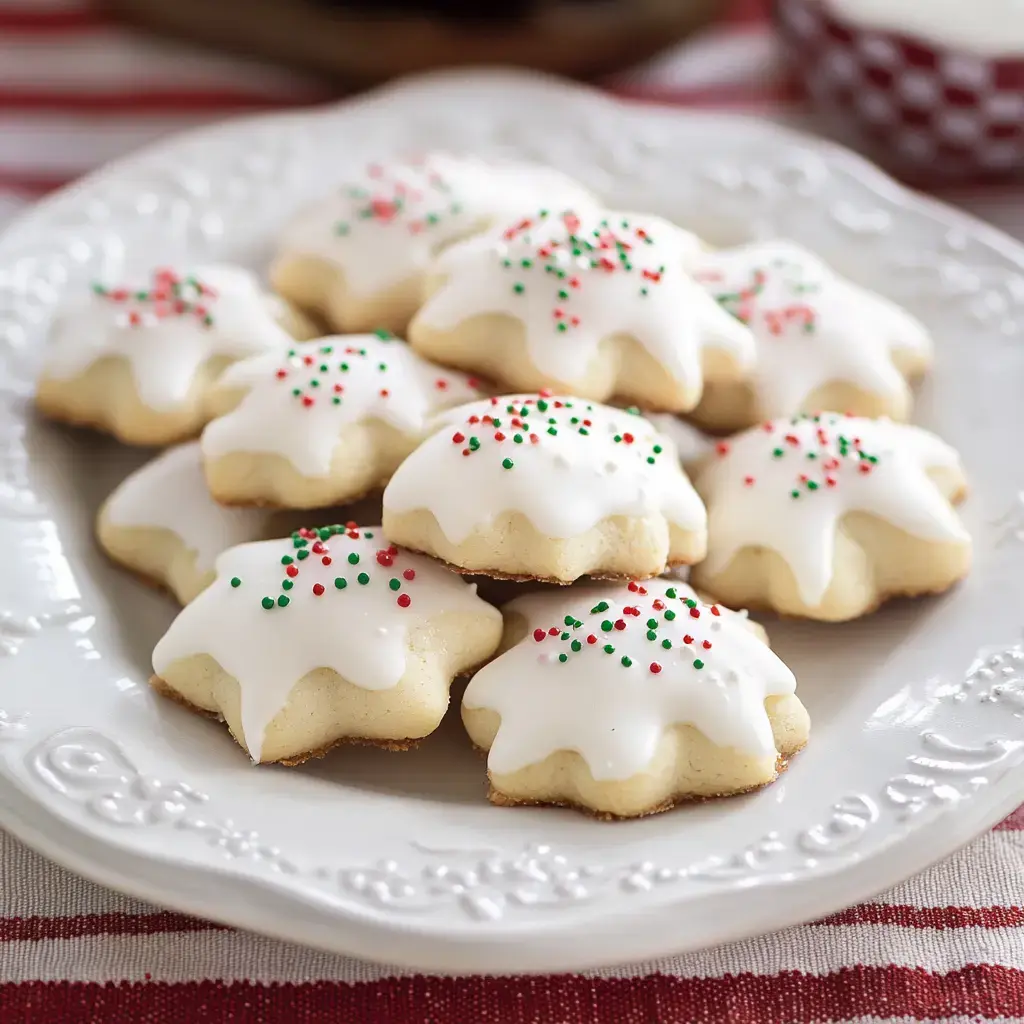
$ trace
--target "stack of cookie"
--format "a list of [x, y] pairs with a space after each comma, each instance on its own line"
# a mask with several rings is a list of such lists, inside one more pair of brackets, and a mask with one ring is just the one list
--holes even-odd
[[[808, 739], [809, 717], [795, 694], [796, 680], [740, 606], [827, 621], [852, 620], [891, 596], [941, 592], [968, 572], [971, 542], [952, 507], [966, 489], [957, 453], [933, 435], [909, 425], [910, 380], [928, 370], [932, 346], [924, 328], [904, 311], [842, 279], [812, 255], [787, 242], [714, 252], [686, 230], [654, 216], [609, 210], [577, 184], [547, 169], [437, 154], [412, 163], [372, 166], [286, 229], [269, 276], [280, 297], [266, 295], [248, 272], [226, 267], [155, 271], [150, 285], [132, 290], [101, 282], [60, 316], [38, 398], [50, 417], [109, 431], [127, 444], [180, 444], [128, 478], [102, 507], [97, 527], [102, 546], [120, 563], [169, 587], [185, 606], [153, 654], [155, 689], [222, 720], [254, 761], [294, 764], [347, 740], [404, 749], [435, 730], [447, 710], [452, 679], [470, 672], [461, 713], [472, 743], [485, 750], [493, 802], [567, 804], [617, 818], [649, 814], [686, 799], [742, 792], [770, 782]], [[383, 490], [380, 526], [361, 527], [351, 504]], [[707, 440], [684, 467], [677, 439], [694, 437], [694, 426], [731, 437]], [[500, 611], [477, 592], [483, 579], [508, 580]], [[288, 535], [283, 514], [304, 523]], [[677, 577], [689, 565], [695, 590]]]

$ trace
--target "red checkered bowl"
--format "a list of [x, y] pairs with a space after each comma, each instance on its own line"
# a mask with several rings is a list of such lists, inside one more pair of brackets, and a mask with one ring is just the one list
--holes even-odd
[[895, 172], [921, 181], [998, 177], [1024, 173], [1024, 56], [994, 58], [853, 23], [836, 15], [825, 0], [775, 0], [775, 17], [793, 64], [814, 102], [834, 120], [838, 135], [865, 150]]

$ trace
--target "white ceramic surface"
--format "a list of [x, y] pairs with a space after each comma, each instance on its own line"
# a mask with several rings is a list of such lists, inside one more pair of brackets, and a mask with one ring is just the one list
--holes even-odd
[[[0, 242], [0, 653], [0, 824], [67, 866], [108, 884], [184, 910], [348, 953], [426, 969], [465, 971], [559, 970], [669, 954], [808, 919], [869, 896], [952, 851], [1024, 800], [1024, 467], [1022, 463], [1024, 250], [992, 229], [908, 194], [847, 153], [760, 122], [619, 105], [593, 94], [525, 75], [461, 74], [418, 80], [337, 108], [239, 121], [171, 142], [93, 176], [29, 212]], [[64, 290], [129, 262], [266, 261], [272, 236], [289, 214], [370, 157], [438, 146], [545, 160], [579, 177], [615, 205], [666, 214], [720, 243], [785, 233], [814, 249], [849, 276], [908, 305], [938, 336], [938, 367], [918, 401], [918, 419], [960, 447], [974, 485], [964, 513], [978, 550], [971, 579], [945, 598], [900, 604], [854, 624], [768, 623], [778, 650], [795, 670], [814, 721], [812, 744], [775, 786], [749, 797], [710, 803], [631, 823], [603, 824], [567, 811], [494, 809], [484, 800], [483, 763], [470, 749], [455, 713], [420, 750], [403, 756], [353, 747], [302, 769], [253, 768], [221, 728], [155, 698], [146, 685], [150, 649], [175, 611], [170, 601], [109, 566], [93, 544], [90, 520], [99, 501], [143, 455], [38, 422], [27, 403], [47, 321]]]

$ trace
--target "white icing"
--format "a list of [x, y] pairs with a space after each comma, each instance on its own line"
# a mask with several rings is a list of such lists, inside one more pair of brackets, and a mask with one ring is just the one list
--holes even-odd
[[[124, 287], [102, 285], [109, 293], [80, 296], [61, 310], [54, 323], [44, 369], [46, 378], [71, 380], [105, 357], [127, 359], [140, 400], [151, 409], [162, 411], [173, 409], [187, 398], [197, 369], [215, 355], [237, 359], [287, 347], [293, 338], [276, 322], [273, 305], [267, 303], [255, 276], [243, 268], [216, 264], [177, 275], [183, 280], [191, 276], [214, 291], [199, 296], [189, 285], [184, 289], [185, 305], [176, 311], [173, 298], [137, 300], [142, 292], [170, 294], [169, 289], [161, 289], [156, 271], [153, 280]], [[124, 292], [124, 299], [112, 297], [110, 291]]]
[[488, 770], [498, 774], [512, 773], [562, 750], [579, 752], [596, 781], [629, 779], [650, 764], [665, 729], [689, 723], [716, 745], [763, 758], [777, 751], [765, 705], [766, 697], [795, 693], [795, 677], [776, 655], [749, 630], [741, 617], [698, 601], [686, 586], [666, 580], [649, 580], [631, 590], [624, 584], [574, 589], [563, 595], [516, 598], [506, 608], [526, 615], [531, 629], [521, 642], [476, 673], [464, 693], [464, 707], [492, 709], [502, 721], [488, 755]]
[[549, 168], [521, 163], [487, 161], [474, 157], [434, 153], [417, 162], [372, 165], [362, 176], [341, 186], [335, 194], [304, 211], [285, 232], [281, 242], [281, 256], [316, 256], [330, 261], [344, 273], [347, 288], [354, 294], [366, 298], [423, 273], [442, 246], [506, 219], [548, 203], [557, 208], [594, 205], [595, 201], [587, 191], [566, 176]]
[[104, 507], [104, 515], [110, 524], [116, 527], [165, 529], [175, 534], [187, 548], [195, 552], [195, 568], [202, 573], [212, 568], [217, 555], [229, 547], [261, 537], [268, 525], [272, 514], [254, 509], [224, 507], [211, 498], [206, 485], [198, 441], [169, 449], [128, 476], [109, 497]]
[[701, 255], [694, 263], [693, 274], [723, 307], [749, 325], [757, 342], [757, 363], [752, 377], [760, 416], [770, 417], [817, 411], [803, 405], [816, 388], [832, 382], [844, 381], [896, 403], [906, 398], [907, 384], [892, 362], [893, 350], [908, 350], [927, 357], [932, 345], [925, 327], [897, 305], [840, 277], [811, 253], [789, 242], [764, 242]]
[[451, 247], [439, 256], [434, 268], [446, 280], [417, 313], [416, 323], [451, 331], [476, 314], [503, 313], [522, 322], [531, 363], [544, 374], [571, 389], [598, 357], [602, 340], [622, 334], [634, 338], [681, 386], [702, 386], [701, 352], [705, 348], [724, 349], [743, 367], [753, 362], [754, 344], [750, 331], [718, 307], [685, 271], [702, 246], [696, 236], [657, 217], [605, 211], [536, 215]]
[[[311, 671], [329, 667], [351, 683], [366, 690], [387, 690], [397, 685], [407, 670], [407, 633], [446, 611], [498, 618], [500, 613], [476, 596], [476, 589], [428, 558], [388, 548], [378, 526], [363, 530], [352, 524], [341, 533], [296, 547], [296, 537], [240, 545], [217, 557], [217, 580], [179, 614], [153, 652], [153, 669], [159, 677], [177, 660], [208, 653], [240, 686], [243, 737], [253, 759], [259, 761], [266, 727], [285, 705], [295, 684]], [[295, 577], [288, 577], [284, 557], [294, 558]], [[275, 602], [268, 610], [262, 603], [265, 596]], [[360, 572], [370, 577], [365, 585], [358, 582]], [[312, 552], [305, 560], [298, 557], [300, 549]], [[337, 588], [336, 579], [346, 580], [344, 589]], [[391, 589], [390, 580], [398, 580], [399, 589]], [[318, 596], [312, 587], [324, 587]]]
[[238, 407], [208, 424], [201, 438], [204, 459], [213, 460], [234, 452], [268, 452], [285, 456], [299, 472], [311, 477], [327, 475], [341, 429], [347, 425], [377, 419], [417, 438], [424, 432], [431, 414], [480, 395], [466, 375], [431, 364], [398, 339], [370, 334], [326, 337], [292, 345], [286, 352], [273, 352], [234, 364], [220, 377], [220, 386], [248, 389]]
[[745, 547], [764, 547], [778, 552], [792, 569], [801, 597], [810, 606], [820, 602], [832, 581], [836, 528], [842, 516], [855, 510], [874, 515], [916, 537], [937, 542], [958, 543], [970, 540], [953, 507], [928, 475], [928, 470], [959, 469], [958, 453], [934, 435], [915, 426], [829, 414], [775, 421], [749, 430], [718, 446], [719, 455], [697, 478], [698, 487], [707, 504], [709, 524], [708, 558], [703, 567], [712, 575], [725, 569], [735, 554]]
[[664, 413], [647, 413], [646, 417], [654, 425], [656, 429], [671, 439], [675, 446], [681, 462], [685, 466], [697, 463], [711, 453], [714, 448], [715, 442], [713, 438], [701, 431], [692, 424], [672, 414]]
[[826, 0], [826, 6], [837, 15], [854, 24], [945, 44], [956, 50], [987, 56], [1024, 55], [1024, 0], [926, 0]]
[[704, 531], [705, 513], [700, 500], [681, 468], [673, 443], [643, 418], [615, 408], [578, 399], [531, 395], [495, 398], [454, 409], [438, 418], [438, 431], [401, 464], [382, 496], [385, 509], [396, 514], [425, 508], [433, 513], [441, 530], [452, 543], [462, 543], [477, 527], [485, 527], [501, 514], [514, 509], [524, 514], [540, 533], [555, 538], [571, 538], [591, 528], [608, 516], [660, 516], [687, 531]]

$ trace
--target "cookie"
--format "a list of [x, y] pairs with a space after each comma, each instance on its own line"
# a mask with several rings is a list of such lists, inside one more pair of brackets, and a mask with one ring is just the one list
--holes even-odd
[[515, 644], [473, 676], [463, 696], [462, 718], [473, 743], [487, 752], [491, 799], [498, 804], [567, 804], [602, 816], [635, 817], [665, 810], [684, 800], [742, 793], [773, 782], [790, 757], [807, 743], [810, 718], [795, 693], [796, 678], [741, 615], [699, 600], [691, 590], [667, 579], [590, 587], [518, 598], [506, 606], [506, 638]]
[[257, 509], [234, 509], [221, 506], [212, 499], [206, 486], [198, 441], [169, 449], [128, 476], [102, 505], [97, 520], [98, 541], [110, 557], [132, 571], [171, 591], [183, 605], [188, 603], [214, 579], [214, 559], [227, 548], [268, 536], [274, 514]]
[[873, 418], [909, 419], [913, 399], [907, 382], [924, 375], [932, 360], [932, 340], [922, 324], [896, 304], [841, 277], [808, 251], [790, 242], [764, 242], [700, 255], [694, 265], [694, 275], [724, 308], [752, 330], [757, 346], [756, 368], [747, 381], [710, 381], [692, 417], [698, 425], [717, 432], [734, 432], [771, 418], [828, 410]]
[[371, 165], [357, 178], [342, 185], [331, 196], [303, 211], [284, 233], [270, 276], [277, 290], [300, 306], [317, 314], [338, 332], [359, 332], [381, 327], [402, 333], [423, 299], [424, 277], [434, 256], [445, 246], [546, 202], [558, 209], [597, 204], [587, 191], [562, 174], [546, 167], [436, 153], [417, 161]]
[[399, 466], [383, 495], [384, 532], [391, 541], [437, 557], [460, 571], [569, 583], [586, 574], [605, 577], [641, 578], [657, 575], [670, 565], [689, 564], [704, 556], [706, 512], [679, 463], [673, 444], [638, 414], [582, 400], [543, 394], [494, 398], [455, 409], [438, 418], [437, 431]]
[[691, 582], [728, 604], [774, 609], [784, 614], [831, 621], [849, 620], [872, 610], [888, 597], [943, 592], [969, 572], [972, 541], [952, 506], [966, 493], [966, 480], [957, 452], [934, 435], [915, 426], [829, 414], [770, 421], [718, 445], [717, 454], [694, 479], [708, 509], [708, 558], [691, 572]]
[[220, 717], [254, 762], [298, 763], [346, 740], [403, 748], [434, 731], [446, 711], [453, 677], [482, 663], [497, 648], [501, 633], [501, 613], [476, 596], [475, 588], [425, 558], [388, 546], [377, 527], [362, 529], [352, 524], [297, 531], [290, 538], [240, 545], [221, 554], [216, 561], [217, 579], [178, 615], [153, 652], [153, 687], [198, 711]]
[[309, 329], [284, 303], [263, 293], [254, 275], [238, 266], [214, 265], [184, 275], [168, 269], [155, 271], [150, 284], [140, 289], [95, 284], [91, 293], [72, 302], [61, 311], [55, 322], [36, 397], [37, 406], [48, 418], [109, 432], [126, 444], [166, 446], [195, 436], [205, 423], [204, 394], [223, 369], [235, 360], [269, 351], [286, 349], [294, 339], [278, 321], [303, 330]]
[[740, 380], [753, 366], [754, 342], [750, 330], [718, 306], [684, 269], [702, 247], [697, 237], [657, 217], [595, 210], [564, 213], [548, 209], [446, 250], [433, 265], [435, 289], [410, 324], [409, 341], [425, 357], [488, 377], [509, 390], [551, 389], [603, 402], [617, 396], [649, 410], [685, 412], [698, 404], [706, 380]]
[[221, 503], [299, 508], [317, 508], [351, 501], [385, 484], [396, 467], [420, 441], [432, 414], [480, 395], [467, 376], [430, 364], [400, 341], [382, 331], [377, 335], [336, 336], [318, 339], [237, 363], [224, 372], [209, 398], [210, 409], [219, 414], [205, 428], [201, 440], [207, 483], [213, 496]]

